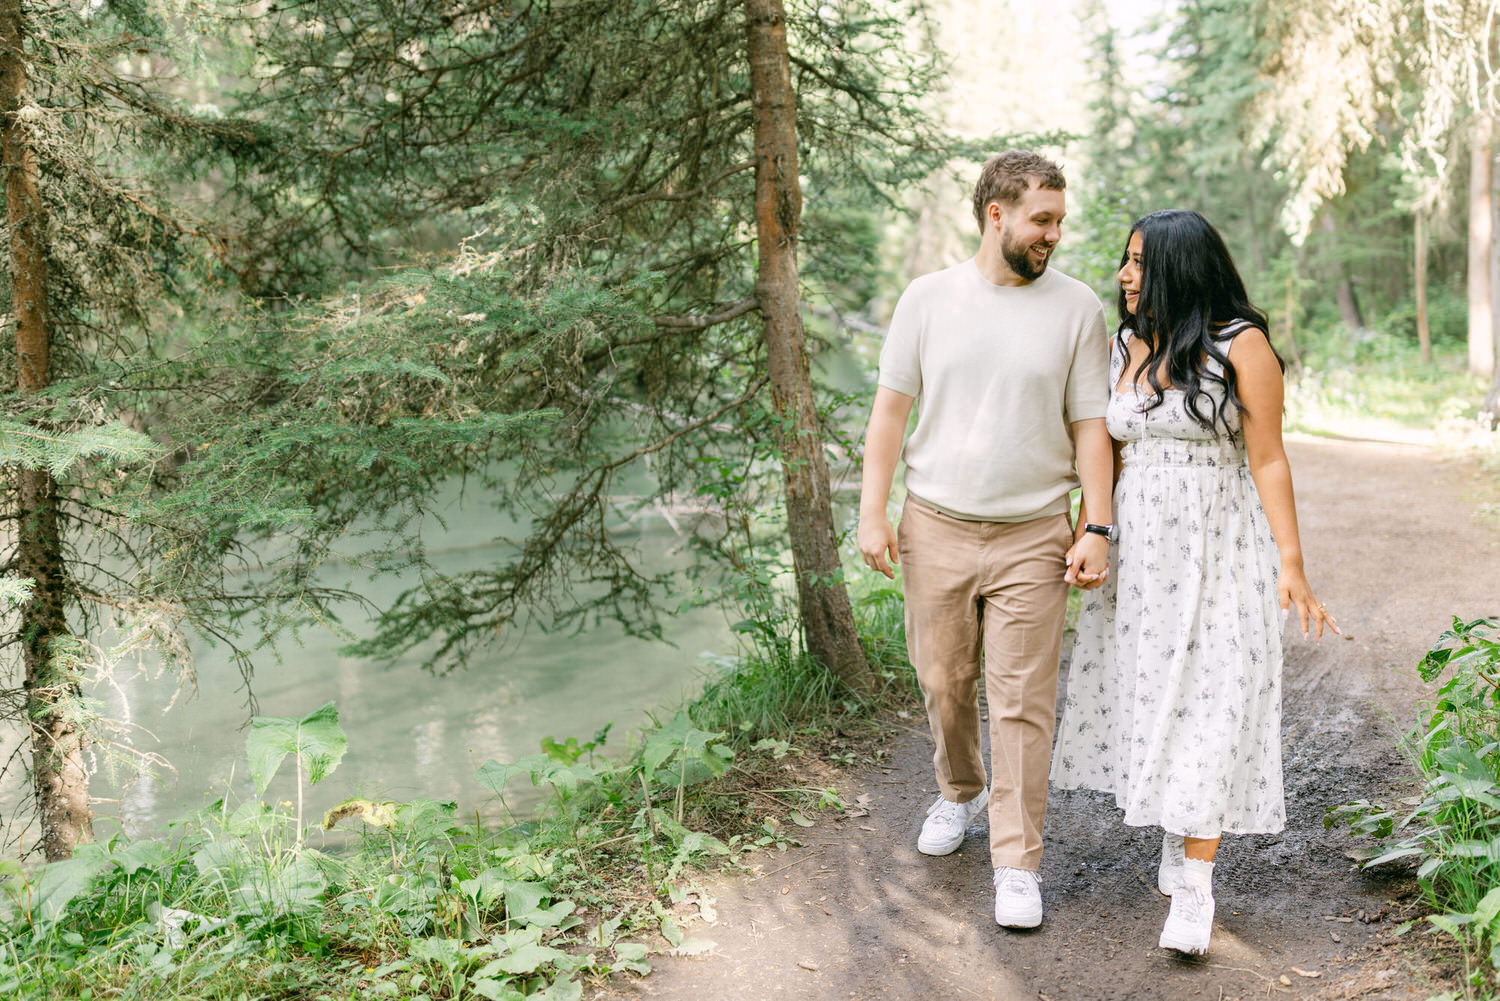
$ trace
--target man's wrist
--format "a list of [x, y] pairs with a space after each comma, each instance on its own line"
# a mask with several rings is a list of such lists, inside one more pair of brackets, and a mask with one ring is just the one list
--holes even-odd
[[1113, 542], [1117, 537], [1117, 528], [1112, 524], [1085, 523], [1082, 528], [1082, 533], [1097, 535], [1103, 538], [1108, 542]]

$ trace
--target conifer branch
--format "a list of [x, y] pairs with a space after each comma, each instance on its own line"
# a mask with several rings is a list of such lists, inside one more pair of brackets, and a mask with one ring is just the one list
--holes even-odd
[[736, 303], [719, 312], [694, 316], [667, 316], [655, 317], [652, 322], [660, 328], [694, 330], [701, 330], [736, 318], [759, 307], [757, 299], [753, 296]]
[[614, 208], [614, 212], [622, 212], [641, 203], [664, 201], [680, 201], [693, 199], [706, 193], [731, 176], [754, 168], [754, 160], [737, 164], [727, 169], [695, 188], [680, 192], [651, 192], [634, 195], [621, 200]]

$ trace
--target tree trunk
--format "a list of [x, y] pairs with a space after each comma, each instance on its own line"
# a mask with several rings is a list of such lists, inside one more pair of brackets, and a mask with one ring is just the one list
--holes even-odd
[[1427, 298], [1428, 236], [1426, 209], [1418, 208], [1414, 214], [1414, 281], [1416, 320], [1421, 362], [1429, 365], [1432, 360], [1431, 340]]
[[1295, 291], [1295, 273], [1290, 273], [1286, 279], [1284, 313], [1286, 325], [1285, 330], [1287, 345], [1291, 353], [1294, 370], [1298, 373], [1303, 372], [1304, 366], [1295, 332], [1295, 323], [1294, 319], [1297, 307]]
[[1349, 332], [1357, 337], [1362, 337], [1366, 330], [1362, 315], [1347, 264], [1343, 258], [1340, 246], [1338, 225], [1331, 211], [1323, 213], [1322, 228], [1329, 235], [1334, 246], [1335, 296], [1342, 320]]
[[845, 587], [832, 515], [828, 471], [813, 395], [801, 315], [796, 253], [801, 206], [794, 94], [791, 86], [784, 11], [781, 0], [745, 0], [754, 125], [758, 264], [756, 294], [762, 315], [774, 406], [780, 417], [779, 443], [784, 475], [786, 511], [803, 627], [809, 654], [850, 685], [867, 688], [873, 678], [858, 637]]
[[[62, 707], [78, 695], [76, 679], [60, 669], [54, 656], [54, 643], [66, 634], [65, 608], [67, 585], [60, 528], [58, 486], [49, 472], [44, 469], [16, 472], [17, 534], [16, 572], [35, 581], [31, 600], [22, 606], [21, 622], [27, 714], [32, 728], [34, 781], [41, 824], [41, 846], [48, 862], [70, 857], [77, 842], [92, 838], [82, 734]], [[51, 335], [48, 315], [44, 209], [38, 189], [38, 167], [23, 115], [28, 88], [23, 47], [24, 23], [20, 0], [0, 0], [0, 162], [4, 166], [18, 390], [24, 395], [39, 392], [49, 384]]]
[[1500, 137], [1493, 128], [1494, 119], [1492, 118], [1489, 161], [1490, 183], [1489, 203], [1490, 209], [1489, 277], [1488, 283], [1491, 329], [1492, 336], [1490, 354], [1492, 373], [1500, 370], [1500, 159], [1496, 156], [1500, 148]]
[[1500, 357], [1500, 171], [1497, 167], [1498, 139], [1492, 128], [1489, 164], [1491, 173], [1490, 196], [1491, 213], [1489, 289], [1490, 312], [1493, 339], [1490, 357], [1492, 361], [1492, 381], [1479, 413], [1479, 424], [1490, 431], [1500, 428], [1500, 364], [1495, 363]]
[[1259, 208], [1255, 190], [1255, 179], [1259, 174], [1248, 147], [1242, 147], [1240, 158], [1241, 176], [1246, 179], [1243, 187], [1249, 224], [1247, 230], [1254, 272], [1258, 276], [1264, 276], [1266, 269], [1266, 262], [1261, 235], [1261, 227], [1259, 221]]
[[1481, 407], [1478, 419], [1480, 425], [1487, 430], [1494, 431], [1500, 428], [1500, 368], [1498, 366], [1485, 399]]
[[1468, 293], [1468, 352], [1470, 372], [1483, 378], [1491, 378], [1495, 370], [1494, 320], [1490, 284], [1490, 263], [1492, 227], [1492, 118], [1479, 113], [1475, 118], [1471, 147], [1471, 169], [1467, 287]]

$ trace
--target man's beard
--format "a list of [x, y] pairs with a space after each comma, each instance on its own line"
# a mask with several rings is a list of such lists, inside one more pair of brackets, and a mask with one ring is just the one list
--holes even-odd
[[1000, 241], [1002, 254], [1012, 271], [1019, 277], [1026, 281], [1034, 281], [1044, 273], [1050, 260], [1050, 253], [1038, 264], [1030, 255], [1031, 247], [1036, 244], [1026, 244], [1014, 243], [1009, 240], [1008, 234], [1002, 231]]

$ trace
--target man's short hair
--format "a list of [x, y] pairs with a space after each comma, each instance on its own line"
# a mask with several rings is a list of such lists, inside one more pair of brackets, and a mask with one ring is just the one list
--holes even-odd
[[998, 201], [1005, 205], [1015, 205], [1033, 185], [1050, 190], [1065, 190], [1066, 183], [1061, 169], [1055, 162], [1026, 150], [1010, 150], [994, 156], [984, 166], [974, 192], [974, 213], [982, 236], [989, 202]]

